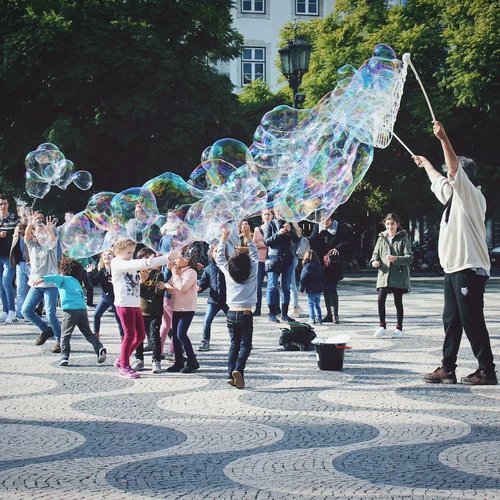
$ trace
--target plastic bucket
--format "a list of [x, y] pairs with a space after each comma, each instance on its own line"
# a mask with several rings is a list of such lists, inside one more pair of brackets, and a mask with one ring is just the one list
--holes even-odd
[[343, 366], [345, 351], [347, 349], [352, 349], [345, 344], [338, 344], [318, 343], [315, 344], [316, 350], [317, 363], [320, 370], [334, 371], [338, 371], [342, 370]]

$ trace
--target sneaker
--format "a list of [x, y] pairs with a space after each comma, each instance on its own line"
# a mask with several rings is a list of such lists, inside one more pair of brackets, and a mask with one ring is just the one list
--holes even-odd
[[387, 331], [385, 327], [380, 326], [375, 332], [374, 331], [373, 337], [378, 338], [387, 336]]
[[0, 314], [0, 323], [5, 322], [8, 316], [8, 313], [4, 312], [3, 312], [1, 313]]
[[396, 328], [392, 334], [391, 337], [394, 338], [402, 338], [403, 334], [402, 330]]
[[333, 323], [333, 318], [331, 314], [327, 314], [322, 320], [323, 323]]
[[105, 348], [101, 348], [99, 351], [98, 356], [98, 363], [104, 363], [105, 359], [106, 361], [107, 352]]
[[174, 363], [174, 364], [166, 369], [167, 372], [174, 373], [179, 372], [184, 368], [184, 364], [180, 364]]
[[41, 333], [35, 342], [35, 345], [42, 345], [50, 338], [54, 336], [53, 332], [51, 327], [49, 326], [46, 330]]
[[194, 361], [190, 362], [187, 363], [184, 367], [180, 369], [180, 373], [191, 373], [199, 369], [200, 366], [197, 360], [195, 359]]
[[233, 378], [229, 379], [227, 379], [227, 383], [232, 386], [235, 387], [236, 387], [236, 386], [235, 382]]
[[245, 386], [244, 378], [243, 377], [242, 373], [236, 370], [232, 372], [232, 374], [233, 378], [235, 387], [240, 388], [244, 388]]
[[210, 349], [210, 341], [208, 340], [202, 340], [200, 345], [197, 350], [202, 352], [209, 351]]
[[52, 348], [52, 353], [61, 353], [61, 348], [60, 343], [61, 342], [57, 341], [56, 342]]
[[68, 358], [63, 357], [59, 362], [59, 366], [68, 366], [69, 361]]
[[276, 316], [275, 314], [270, 314], [269, 317], [269, 322], [275, 323], [279, 323], [280, 322]]
[[115, 368], [120, 369], [121, 367], [121, 363], [120, 358], [117, 358], [113, 363], [113, 365]]
[[136, 379], [141, 377], [141, 375], [134, 370], [129, 366], [122, 368], [119, 369], [119, 376], [132, 379]]
[[308, 323], [312, 324], [316, 324], [316, 320], [315, 319], [310, 317], [309, 319], [308, 317]]
[[299, 305], [299, 307], [295, 308], [292, 309], [291, 315], [292, 315], [297, 318], [300, 318], [300, 315], [302, 311], [302, 309]]
[[131, 368], [136, 371], [139, 371], [143, 369], [144, 368], [144, 364], [143, 360], [138, 359], [134, 359], [136, 360], [132, 363]]
[[422, 375], [422, 380], [427, 383], [437, 383], [452, 384], [456, 384], [457, 382], [455, 371], [447, 372], [442, 366], [437, 368], [433, 373]]
[[25, 319], [20, 317], [15, 316], [15, 317], [10, 320], [8, 319], [7, 318], [5, 322], [11, 324], [18, 324], [25, 323]]
[[153, 360], [152, 363], [152, 373], [156, 374], [161, 373], [161, 363], [158, 361]]
[[498, 381], [497, 379], [496, 372], [487, 372], [481, 369], [478, 369], [473, 373], [461, 379], [461, 383], [465, 385], [497, 385]]
[[281, 316], [281, 321], [289, 323], [292, 322], [294, 322], [294, 320], [287, 315], [285, 316]]
[[12, 320], [16, 318], [15, 311], [10, 311], [10, 309], [5, 320], [5, 322], [10, 324], [11, 323], [14, 321]]
[[323, 319], [319, 318], [315, 320], [316, 322], [316, 324], [321, 325], [322, 325], [322, 320]]

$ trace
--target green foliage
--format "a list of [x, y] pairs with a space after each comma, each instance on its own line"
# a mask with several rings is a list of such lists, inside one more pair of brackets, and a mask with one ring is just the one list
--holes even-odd
[[[21, 188], [24, 156], [41, 142], [52, 141], [75, 163], [76, 168], [88, 170], [94, 175], [94, 190], [118, 191], [144, 182], [166, 170], [185, 175], [197, 167], [202, 150], [217, 139], [231, 134], [235, 113], [231, 82], [212, 67], [210, 61], [231, 59], [240, 54], [242, 37], [231, 28], [231, 0], [128, 0], [124, 2], [113, 0], [6, 0], [0, 3], [0, 33], [3, 43], [0, 55], [0, 88], [4, 104], [0, 110], [0, 170], [5, 181], [16, 183]], [[74, 199], [76, 188], [70, 187], [61, 197]], [[47, 197], [55, 196], [54, 188]]]

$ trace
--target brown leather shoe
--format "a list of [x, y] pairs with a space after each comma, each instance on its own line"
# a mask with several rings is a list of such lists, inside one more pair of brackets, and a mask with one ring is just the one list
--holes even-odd
[[487, 372], [481, 369], [478, 369], [473, 373], [461, 379], [461, 383], [465, 385], [497, 385], [498, 381], [496, 376], [496, 372]]
[[437, 368], [433, 373], [422, 375], [422, 380], [427, 383], [437, 383], [452, 384], [456, 384], [457, 382], [455, 371], [447, 372], [442, 366]]

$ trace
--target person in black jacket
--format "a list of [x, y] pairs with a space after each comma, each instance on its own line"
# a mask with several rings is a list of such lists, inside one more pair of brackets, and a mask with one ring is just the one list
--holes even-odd
[[226, 294], [226, 284], [224, 275], [216, 263], [215, 258], [218, 245], [213, 245], [210, 252], [211, 261], [205, 269], [198, 283], [198, 293], [202, 292], [208, 288], [210, 289], [207, 304], [208, 304], [203, 325], [203, 330], [201, 343], [197, 350], [202, 352], [210, 350], [211, 325], [217, 313], [221, 310], [227, 315], [228, 309]]
[[324, 289], [325, 281], [324, 272], [319, 260], [317, 253], [314, 250], [308, 249], [305, 254], [302, 262], [303, 266], [300, 278], [300, 292], [302, 293], [306, 292], [308, 299], [309, 321], [315, 324], [322, 324], [321, 310], [320, 305], [320, 299]]
[[322, 321], [339, 323], [337, 283], [343, 279], [344, 257], [345, 252], [352, 249], [354, 242], [354, 238], [343, 225], [339, 224], [334, 218], [334, 214], [322, 218], [319, 224], [315, 224], [310, 239], [310, 247], [317, 252], [324, 266], [325, 276], [325, 280], [324, 297], [327, 314]]
[[277, 323], [279, 321], [276, 316], [279, 305], [279, 298], [278, 279], [280, 275], [282, 288], [281, 297], [281, 319], [288, 322], [293, 321], [288, 315], [291, 281], [294, 268], [294, 258], [295, 254], [291, 243], [297, 243], [300, 239], [291, 224], [287, 222], [280, 222], [274, 216], [274, 212], [270, 211], [272, 215], [271, 220], [266, 223], [264, 233], [265, 243], [268, 248], [268, 259], [273, 259], [273, 257], [279, 257], [282, 263], [280, 271], [268, 271], [267, 292], [266, 296], [269, 309], [269, 321]]

